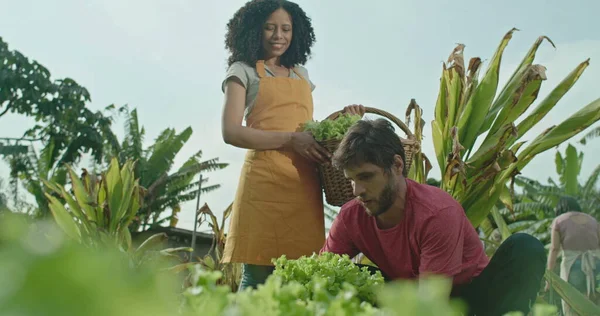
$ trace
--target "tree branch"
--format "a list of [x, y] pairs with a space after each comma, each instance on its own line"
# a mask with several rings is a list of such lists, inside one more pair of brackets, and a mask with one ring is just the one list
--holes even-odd
[[25, 138], [23, 137], [19, 138], [1, 137], [0, 136], [0, 140], [6, 140], [23, 141], [27, 141], [31, 142], [40, 141], [44, 139], [42, 138]]
[[12, 107], [12, 104], [9, 103], [6, 108], [1, 114], [0, 112], [0, 117], [1, 117], [7, 113]]

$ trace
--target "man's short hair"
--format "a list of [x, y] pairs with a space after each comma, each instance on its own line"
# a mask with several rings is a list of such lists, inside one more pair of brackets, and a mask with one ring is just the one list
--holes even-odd
[[[364, 119], [359, 121], [348, 130], [337, 149], [334, 153], [332, 159], [333, 166], [339, 169], [358, 166], [365, 163], [370, 163], [380, 167], [388, 172], [394, 163], [394, 155], [400, 155], [405, 165], [406, 163], [405, 152], [399, 136], [395, 132], [393, 125], [387, 120], [380, 118], [381, 119], [370, 120]], [[409, 173], [406, 164], [402, 174], [406, 177]]]

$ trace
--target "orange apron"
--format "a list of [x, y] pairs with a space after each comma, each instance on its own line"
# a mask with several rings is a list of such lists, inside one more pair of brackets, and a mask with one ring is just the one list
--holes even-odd
[[[286, 254], [287, 259], [296, 259], [304, 255], [309, 255], [320, 250], [324, 243], [325, 235], [322, 193], [315, 163], [290, 150], [248, 150], [242, 168], [236, 195], [233, 205], [229, 229], [222, 259], [224, 263], [232, 262], [262, 265], [272, 265], [272, 260]], [[260, 79], [257, 97], [252, 111], [247, 118], [247, 127], [268, 131], [293, 132], [300, 131], [301, 124], [313, 119], [313, 103], [310, 85], [300, 74], [296, 73], [300, 79], [285, 77], [266, 77], [264, 61], [257, 61], [256, 68]]]

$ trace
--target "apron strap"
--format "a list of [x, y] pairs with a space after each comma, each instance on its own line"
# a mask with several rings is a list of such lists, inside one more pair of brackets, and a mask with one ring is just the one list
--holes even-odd
[[581, 256], [581, 269], [586, 276], [587, 295], [590, 297], [592, 293], [595, 293], [595, 276], [594, 274], [596, 266], [595, 256], [589, 251], [585, 251]]
[[258, 60], [256, 64], [256, 68], [259, 78], [265, 78], [266, 76], [266, 72], [264, 62], [264, 60]]
[[[258, 74], [259, 78], [263, 78], [267, 77], [266, 72], [264, 61], [265, 60], [258, 60], [256, 64], [256, 70]], [[301, 79], [304, 80], [306, 79], [297, 71], [295, 67], [294, 67], [289, 70], [292, 71]]]
[[300, 79], [305, 80], [305, 78], [297, 71], [295, 67], [294, 67], [291, 69]]

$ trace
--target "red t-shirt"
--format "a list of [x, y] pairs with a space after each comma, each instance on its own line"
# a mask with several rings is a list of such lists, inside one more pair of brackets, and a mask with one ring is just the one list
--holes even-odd
[[377, 227], [375, 218], [368, 215], [361, 203], [356, 200], [351, 201], [342, 206], [339, 214], [334, 221], [324, 246], [320, 251], [355, 256], [361, 252], [381, 269], [391, 279], [414, 279], [425, 273], [441, 274], [452, 277], [455, 285], [468, 282], [482, 271], [489, 262], [477, 233], [467, 218], [461, 205], [446, 192], [436, 187], [423, 184], [407, 179], [407, 188], [404, 218], [396, 227], [383, 230]]

